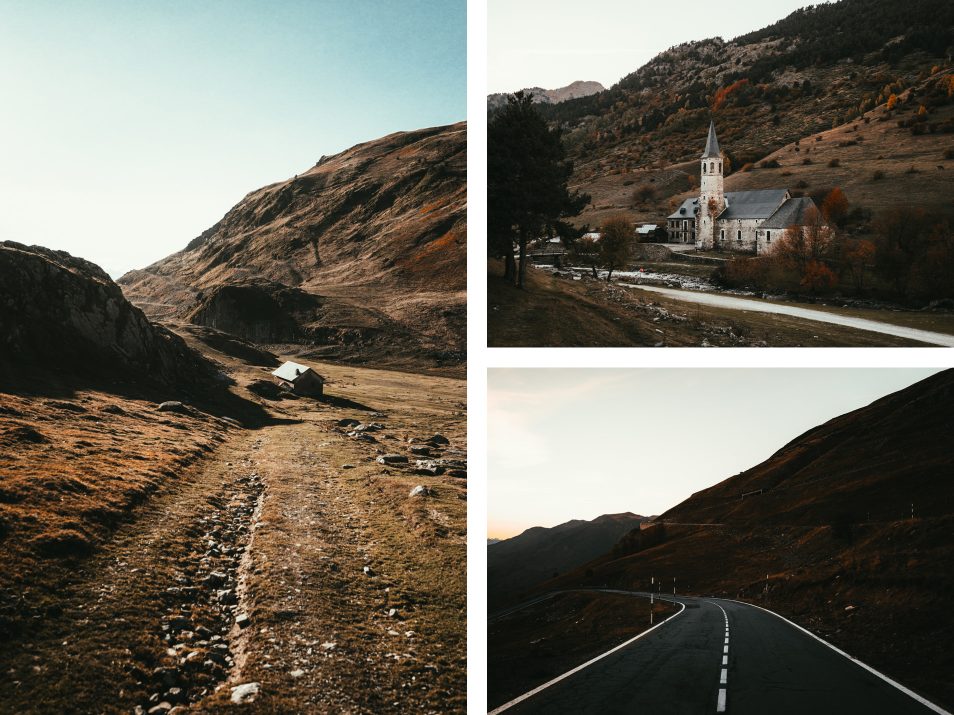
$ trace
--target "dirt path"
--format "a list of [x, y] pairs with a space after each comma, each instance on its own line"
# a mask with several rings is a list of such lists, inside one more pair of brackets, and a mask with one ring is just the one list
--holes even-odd
[[[156, 712], [213, 711], [232, 707], [232, 700], [249, 699], [248, 712], [463, 712], [465, 695], [466, 467], [463, 381], [352, 368], [330, 368], [342, 406], [302, 400], [274, 404], [275, 424], [258, 430], [235, 431], [215, 453], [160, 492], [63, 586], [60, 603], [0, 650], [3, 691], [0, 712]], [[385, 452], [410, 458], [392, 466], [376, 461]], [[417, 457], [432, 461], [429, 474], [414, 474]], [[338, 421], [351, 420], [372, 427], [356, 432]], [[408, 496], [417, 483], [429, 488], [427, 496]], [[449, 439], [427, 442], [438, 430]]]
[[629, 288], [657, 293], [683, 301], [734, 310], [752, 311], [784, 315], [832, 324], [921, 342], [930, 345], [954, 347], [954, 336], [942, 333], [901, 326], [868, 319], [852, 317], [813, 309], [701, 292], [680, 290], [646, 285], [633, 285], [621, 284]]

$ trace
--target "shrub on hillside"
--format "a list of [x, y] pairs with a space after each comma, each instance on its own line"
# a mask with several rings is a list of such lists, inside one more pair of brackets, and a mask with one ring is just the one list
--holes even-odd
[[828, 162], [828, 167], [831, 168], [836, 168], [840, 166], [840, 160], [836, 158], [832, 159]]
[[880, 170], [876, 170], [873, 174], [872, 179], [874, 181], [878, 181], [884, 179], [885, 175], [884, 171]]

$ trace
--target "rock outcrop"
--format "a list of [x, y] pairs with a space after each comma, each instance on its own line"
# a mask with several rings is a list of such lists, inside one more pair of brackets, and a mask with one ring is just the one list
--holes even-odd
[[53, 368], [58, 373], [107, 375], [112, 377], [136, 375], [137, 379], [181, 387], [195, 384], [214, 375], [214, 366], [186, 345], [183, 340], [165, 328], [150, 322], [140, 310], [129, 303], [120, 289], [100, 267], [61, 251], [6, 241], [0, 243], [0, 381], [7, 374], [11, 379], [21, 366]]

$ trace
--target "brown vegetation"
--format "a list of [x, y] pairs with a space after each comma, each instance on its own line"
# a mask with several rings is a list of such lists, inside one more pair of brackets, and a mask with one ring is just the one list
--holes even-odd
[[[209, 355], [233, 378], [236, 397], [268, 417], [253, 430], [189, 406], [158, 412], [155, 403], [94, 388], [75, 388], [51, 398], [19, 392], [0, 394], [0, 434], [15, 450], [0, 449], [0, 473], [12, 477], [0, 540], [2, 571], [2, 671], [18, 685], [4, 694], [9, 711], [128, 712], [154, 695], [207, 712], [228, 711], [229, 687], [212, 694], [217, 683], [261, 682], [257, 711], [381, 711], [400, 701], [407, 709], [464, 711], [465, 656], [464, 651], [466, 467], [464, 383], [459, 380], [322, 364], [315, 366], [330, 380], [325, 400], [263, 401], [247, 388], [268, 378], [268, 369], [231, 356], [235, 344], [225, 341]], [[243, 631], [207, 584], [213, 573], [240, 593], [238, 605], [255, 626]], [[387, 466], [375, 460], [384, 451], [412, 455], [415, 447], [442, 468], [420, 475], [414, 461]], [[380, 425], [360, 440], [337, 423], [343, 418]], [[209, 333], [190, 329], [185, 338], [194, 348], [207, 344]], [[423, 496], [408, 496], [417, 484], [428, 485]]]
[[[589, 279], [577, 281], [536, 270], [528, 272], [528, 284], [533, 290], [515, 291], [499, 278], [499, 265], [491, 265], [488, 275], [488, 345], [499, 347], [696, 346], [859, 346], [915, 345], [914, 341], [780, 315], [689, 305], [682, 301]], [[897, 320], [901, 325], [912, 321], [906, 314], [858, 309], [849, 313], [872, 319]], [[937, 322], [936, 316], [918, 313], [917, 327], [951, 332], [951, 321]], [[759, 266], [751, 261], [739, 261], [741, 267]]]
[[[466, 189], [466, 126], [462, 124], [393, 134], [320, 160], [311, 169], [290, 179], [251, 192], [217, 223], [177, 253], [142, 270], [129, 272], [118, 281], [131, 300], [153, 317], [181, 319], [191, 315], [194, 322], [215, 327], [219, 318], [237, 324], [235, 334], [265, 343], [305, 343], [324, 348], [323, 357], [354, 362], [383, 362], [406, 369], [461, 366], [464, 359], [465, 325]], [[237, 288], [254, 290], [256, 303], [275, 305], [286, 328], [280, 336], [258, 337], [259, 325], [246, 325], [243, 313], [229, 312], [221, 291]]]

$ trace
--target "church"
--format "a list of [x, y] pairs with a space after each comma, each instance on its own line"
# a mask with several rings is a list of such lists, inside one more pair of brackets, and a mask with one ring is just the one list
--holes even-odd
[[692, 243], [700, 250], [714, 249], [759, 254], [764, 254], [771, 250], [773, 241], [777, 242], [791, 225], [804, 226], [808, 210], [815, 207], [814, 201], [807, 197], [794, 198], [788, 189], [771, 189], [729, 192], [724, 192], [723, 179], [723, 163], [714, 124], [710, 121], [709, 131], [700, 166], [700, 197], [687, 199], [667, 220], [669, 241], [675, 243]]

